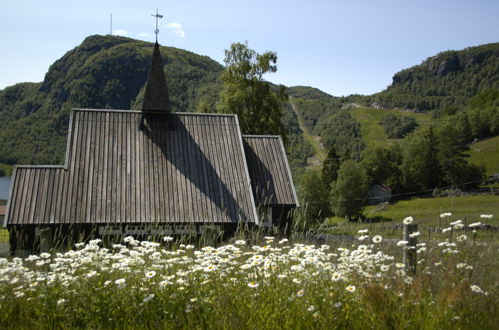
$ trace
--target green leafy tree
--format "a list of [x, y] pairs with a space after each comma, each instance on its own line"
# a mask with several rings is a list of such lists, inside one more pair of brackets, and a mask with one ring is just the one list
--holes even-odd
[[341, 217], [346, 216], [350, 220], [355, 219], [360, 216], [364, 205], [364, 198], [366, 197], [368, 188], [368, 182], [366, 174], [364, 170], [360, 164], [352, 160], [347, 160], [342, 163], [338, 172], [338, 179], [332, 184], [332, 206], [336, 215]]
[[301, 218], [306, 220], [310, 224], [316, 223], [319, 220], [331, 215], [331, 210], [329, 202], [329, 196], [327, 187], [323, 183], [320, 171], [313, 169], [309, 169], [303, 173], [300, 179], [298, 187], [298, 192], [299, 194], [301, 207], [299, 212], [303, 213]]
[[337, 180], [338, 172], [341, 162], [340, 158], [335, 149], [333, 145], [329, 149], [325, 159], [323, 163], [322, 172], [322, 179], [325, 187], [329, 188], [333, 182]]
[[217, 111], [221, 113], [234, 113], [238, 115], [241, 128], [244, 134], [279, 134], [285, 137], [286, 131], [281, 121], [283, 107], [288, 98], [284, 86], [280, 86], [275, 92], [269, 82], [262, 79], [264, 74], [276, 72], [277, 54], [269, 51], [261, 55], [248, 47], [247, 43], [233, 43], [229, 49], [225, 51], [225, 69], [221, 75], [222, 87], [217, 105]]
[[369, 186], [375, 184], [385, 184], [391, 187], [393, 191], [398, 191], [403, 183], [401, 167], [403, 158], [402, 157], [402, 150], [398, 144], [392, 144], [394, 145], [379, 147], [375, 147], [371, 149], [368, 149], [364, 152], [361, 164], [365, 171], [368, 179]]
[[438, 151], [437, 156], [442, 170], [445, 183], [450, 183], [453, 187], [466, 188], [465, 184], [468, 185], [477, 185], [483, 178], [483, 170], [479, 167], [469, 164], [466, 159], [467, 156], [466, 151], [469, 149], [466, 144], [466, 138], [461, 133], [460, 129], [451, 124], [450, 124], [443, 127], [440, 132], [439, 137]]
[[438, 138], [432, 127], [417, 130], [404, 145], [404, 157], [402, 165], [402, 171], [404, 178], [404, 186], [406, 191], [418, 191], [435, 188], [439, 186], [441, 181], [442, 171], [437, 157], [438, 151]]

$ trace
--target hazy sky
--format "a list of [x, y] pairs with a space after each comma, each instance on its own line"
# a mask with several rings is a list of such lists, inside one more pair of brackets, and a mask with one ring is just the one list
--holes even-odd
[[208, 56], [222, 63], [225, 49], [233, 42], [248, 40], [250, 47], [261, 53], [268, 49], [278, 53], [278, 73], [265, 76], [268, 80], [289, 86], [304, 85], [316, 87], [333, 95], [370, 94], [383, 90], [390, 84], [393, 74], [400, 70], [420, 63], [426, 58], [444, 50], [464, 48], [499, 41], [499, 0], [347, 0], [343, 1], [301, 0], [259, 0], [245, 1], [229, 0], [130, 1], [98, 0], [74, 1], [68, 0], [22, 1], [0, 0], [0, 89], [24, 81], [41, 82], [50, 65], [68, 51], [81, 43], [85, 37], [95, 34], [108, 34], [110, 30], [110, 14], [113, 14], [113, 33], [148, 41], [154, 41], [154, 18], [150, 16], [157, 8], [164, 17], [160, 23], [159, 44], [185, 49]]

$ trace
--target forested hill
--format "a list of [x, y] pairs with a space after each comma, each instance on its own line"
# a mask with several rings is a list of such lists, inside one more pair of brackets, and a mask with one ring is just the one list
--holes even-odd
[[427, 111], [437, 109], [459, 110], [468, 105], [469, 100], [476, 95], [492, 88], [499, 89], [499, 43], [492, 43], [457, 51], [446, 51], [427, 59], [419, 65], [400, 71], [394, 75], [392, 85], [385, 90], [369, 97], [367, 102], [377, 102], [383, 107], [388, 109], [399, 108]]
[[[94, 108], [136, 109], [140, 106], [153, 48], [153, 44], [124, 37], [95, 35], [87, 38], [79, 46], [68, 52], [50, 67], [42, 83], [20, 83], [0, 91], [0, 163], [21, 164], [57, 164], [63, 161], [70, 108]], [[212, 111], [220, 88], [218, 80], [223, 67], [211, 58], [183, 50], [170, 47], [162, 47], [161, 50], [165, 65], [165, 71], [170, 92], [173, 111]]]

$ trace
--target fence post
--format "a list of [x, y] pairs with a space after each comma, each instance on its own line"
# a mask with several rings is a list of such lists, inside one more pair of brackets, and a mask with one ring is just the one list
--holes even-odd
[[403, 263], [405, 264], [406, 272], [414, 276], [416, 272], [417, 260], [416, 246], [418, 242], [417, 236], [413, 237], [409, 237], [412, 233], [417, 232], [417, 224], [404, 224], [403, 235], [403, 240], [409, 243], [404, 247], [403, 254]]

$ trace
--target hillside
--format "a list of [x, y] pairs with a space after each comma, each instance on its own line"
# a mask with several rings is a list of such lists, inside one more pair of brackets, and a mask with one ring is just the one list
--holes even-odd
[[477, 94], [492, 88], [499, 88], [499, 43], [492, 43], [457, 51], [445, 51], [427, 59], [420, 64], [396, 73], [393, 77], [393, 82], [387, 89], [364, 100], [368, 105], [375, 101], [385, 108], [398, 108], [425, 111], [448, 108], [460, 109], [466, 106], [471, 98]]
[[494, 137], [486, 139], [476, 143], [472, 144], [468, 153], [470, 156], [470, 162], [477, 165], [485, 167], [487, 175], [491, 175], [495, 173], [499, 173], [499, 136]]
[[391, 139], [385, 134], [383, 126], [380, 124], [384, 117], [391, 114], [398, 118], [411, 117], [415, 119], [419, 126], [427, 126], [431, 121], [431, 116], [427, 114], [413, 112], [400, 110], [392, 110], [368, 108], [352, 108], [350, 112], [357, 122], [360, 122], [362, 138], [368, 147], [381, 146], [388, 144], [397, 139]]
[[[70, 108], [75, 107], [129, 109], [137, 109], [141, 102], [144, 84], [146, 79], [153, 44], [124, 37], [94, 35], [85, 39], [81, 45], [68, 52], [50, 67], [43, 82], [17, 84], [0, 91], [0, 163], [43, 164], [55, 164], [63, 161]], [[212, 110], [219, 91], [218, 77], [224, 67], [207, 57], [171, 47], [162, 47], [161, 51], [165, 62], [165, 71], [170, 92], [173, 111], [181, 111]]]

